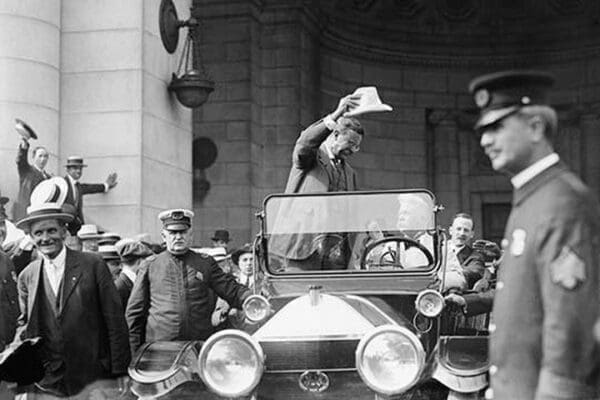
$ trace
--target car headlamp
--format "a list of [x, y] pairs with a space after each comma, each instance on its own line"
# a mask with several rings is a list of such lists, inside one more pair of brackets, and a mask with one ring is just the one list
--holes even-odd
[[430, 289], [427, 289], [420, 292], [417, 297], [415, 301], [415, 306], [418, 312], [427, 317], [432, 318], [437, 317], [442, 311], [444, 307], [444, 299], [438, 291]]
[[366, 385], [379, 394], [392, 395], [403, 393], [417, 382], [423, 369], [425, 358], [425, 353], [422, 345], [418, 338], [410, 331], [404, 327], [391, 325], [385, 325], [377, 328], [362, 338], [358, 345], [356, 352], [356, 366], [359, 374]]
[[268, 316], [270, 312], [271, 308], [269, 301], [263, 296], [256, 294], [248, 297], [244, 302], [242, 306], [246, 318], [249, 322], [253, 323], [257, 323], [264, 320]]
[[218, 332], [210, 337], [203, 345], [198, 358], [199, 369], [201, 379], [212, 392], [224, 397], [233, 397], [246, 396], [252, 392], [261, 379], [264, 367], [264, 354], [260, 345], [245, 332], [231, 329]]

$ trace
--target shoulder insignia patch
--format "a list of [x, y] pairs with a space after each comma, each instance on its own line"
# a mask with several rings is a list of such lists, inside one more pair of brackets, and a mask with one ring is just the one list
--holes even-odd
[[565, 246], [559, 255], [550, 265], [550, 274], [552, 282], [561, 286], [568, 290], [572, 290], [577, 288], [582, 283], [586, 280], [585, 265], [584, 261], [573, 251], [569, 247]]
[[526, 238], [527, 235], [525, 230], [521, 229], [515, 229], [512, 233], [512, 238], [510, 246], [510, 251], [511, 255], [515, 256], [519, 256], [523, 254], [525, 248]]

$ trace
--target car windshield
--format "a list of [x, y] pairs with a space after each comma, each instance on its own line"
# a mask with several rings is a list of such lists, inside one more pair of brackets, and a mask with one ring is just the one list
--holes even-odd
[[265, 232], [269, 270], [274, 273], [296, 273], [326, 271], [399, 271], [431, 268], [435, 262], [434, 239], [433, 234], [435, 226], [434, 199], [431, 193], [425, 191], [409, 192], [349, 192], [304, 195], [277, 195], [269, 197], [265, 203]]

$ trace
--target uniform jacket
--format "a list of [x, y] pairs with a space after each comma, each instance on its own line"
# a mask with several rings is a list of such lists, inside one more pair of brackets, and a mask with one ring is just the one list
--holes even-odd
[[472, 288], [475, 283], [484, 276], [485, 268], [483, 256], [479, 252], [475, 251], [468, 245], [464, 245], [456, 255], [457, 258], [463, 269], [463, 273], [467, 282], [468, 287]]
[[[325, 141], [331, 132], [325, 125], [323, 121], [320, 120], [311, 125], [301, 133], [295, 145], [293, 152], [293, 162], [286, 186], [285, 193], [297, 193], [326, 192], [331, 191], [330, 184], [335, 173], [335, 167], [333, 166], [323, 142]], [[357, 190], [355, 170], [345, 161], [343, 167], [346, 179], [346, 186], [348, 191]]]
[[246, 297], [250, 295], [248, 288], [236, 282], [233, 276], [224, 272], [212, 257], [190, 251], [179, 257], [166, 251], [155, 256], [149, 257], [138, 272], [127, 306], [126, 317], [129, 328], [131, 349], [135, 352], [143, 342], [166, 340], [204, 340], [213, 332], [211, 317], [215, 307], [216, 297], [210, 293], [211, 288], [220, 297], [224, 299], [233, 307], [240, 308]]
[[25, 148], [19, 146], [18, 153], [16, 160], [19, 178], [19, 191], [18, 198], [13, 207], [13, 220], [18, 221], [26, 216], [26, 210], [30, 203], [30, 197], [33, 190], [40, 182], [51, 177], [51, 175], [41, 171], [28, 163], [28, 155], [29, 145]]
[[582, 399], [597, 398], [600, 379], [600, 345], [593, 337], [593, 326], [600, 313], [599, 260], [600, 236], [600, 215], [598, 203], [585, 185], [560, 162], [545, 170], [516, 191], [503, 242], [505, 251], [496, 286], [492, 318], [496, 325], [489, 328], [493, 332], [490, 339], [491, 379], [494, 399]]
[[128, 299], [133, 287], [133, 283], [129, 277], [124, 273], [122, 271], [114, 282], [122, 304], [123, 310], [125, 310], [127, 305]]
[[[79, 392], [87, 384], [98, 379], [126, 374], [130, 358], [127, 328], [119, 298], [108, 269], [100, 257], [91, 253], [85, 253], [66, 249], [65, 269], [62, 284], [62, 301], [58, 317], [63, 336], [65, 369], [63, 379], [67, 392], [71, 394]], [[42, 260], [36, 260], [27, 266], [19, 276], [18, 280], [19, 302], [21, 312], [17, 335], [22, 339], [41, 336], [39, 314], [42, 300], [38, 286], [43, 278]]]
[[83, 209], [83, 195], [90, 194], [100, 193], [104, 193], [106, 188], [104, 183], [97, 184], [79, 183], [79, 189], [78, 194], [79, 195], [75, 196], [71, 182], [70, 178], [66, 176], [65, 177], [66, 182], [67, 180], [68, 188], [67, 196], [64, 202], [72, 205], [76, 208], [77, 212], [77, 216], [81, 224], [84, 224]]
[[12, 263], [6, 254], [0, 251], [0, 352], [14, 338], [19, 312], [16, 277]]

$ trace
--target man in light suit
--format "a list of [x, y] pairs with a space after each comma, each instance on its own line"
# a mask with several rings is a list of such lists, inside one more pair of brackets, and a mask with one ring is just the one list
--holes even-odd
[[[49, 188], [48, 193], [53, 199], [28, 208], [28, 216], [17, 223], [19, 227], [29, 232], [42, 256], [27, 266], [18, 277], [19, 304], [21, 313], [15, 340], [42, 336], [41, 354], [45, 370], [43, 378], [33, 386], [27, 388], [26, 399], [50, 399], [66, 396], [75, 399], [87, 399], [93, 390], [115, 390], [125, 377], [130, 359], [127, 327], [120, 300], [107, 267], [98, 255], [69, 250], [64, 244], [67, 233], [67, 224], [73, 219], [72, 215], [63, 211], [64, 195], [55, 193], [67, 190], [65, 185], [61, 188]], [[49, 180], [48, 185], [40, 184], [37, 189], [42, 190], [55, 183]]]
[[314, 123], [302, 132], [296, 143], [293, 151], [292, 164], [285, 191], [287, 193], [327, 192], [338, 191], [349, 191], [356, 190], [356, 174], [347, 161], [348, 157], [359, 151], [364, 132], [362, 127], [358, 120], [344, 115], [358, 106], [360, 94], [353, 94], [343, 97], [340, 101], [335, 111], [324, 118]]
[[103, 193], [107, 192], [117, 185], [117, 174], [114, 172], [108, 175], [105, 183], [94, 184], [82, 183], [79, 182], [83, 172], [83, 168], [87, 166], [81, 157], [77, 156], [70, 156], [67, 160], [66, 168], [67, 174], [65, 178], [68, 184], [68, 190], [67, 197], [65, 202], [74, 206], [77, 209], [76, 220], [79, 224], [79, 226], [72, 224], [71, 234], [75, 236], [81, 224], [85, 224], [83, 213], [83, 196], [88, 194]]

